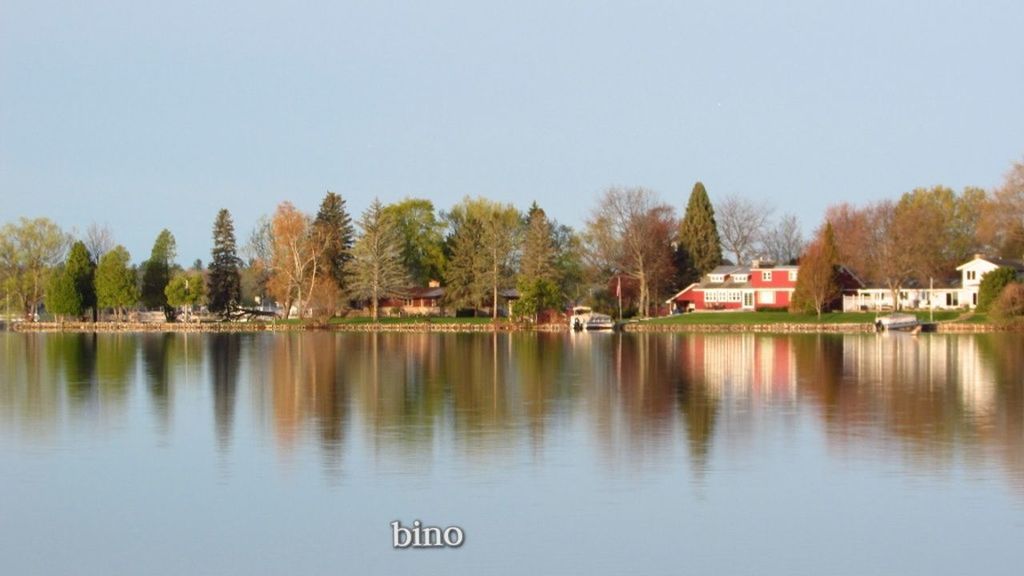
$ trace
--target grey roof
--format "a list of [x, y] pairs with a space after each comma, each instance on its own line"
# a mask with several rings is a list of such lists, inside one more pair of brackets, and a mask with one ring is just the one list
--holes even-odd
[[719, 265], [709, 272], [707, 273], [710, 275], [716, 275], [749, 274], [750, 268], [746, 266], [726, 265]]

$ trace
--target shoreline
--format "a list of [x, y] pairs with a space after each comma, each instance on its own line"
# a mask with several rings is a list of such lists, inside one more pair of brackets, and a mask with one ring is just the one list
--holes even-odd
[[[315, 331], [332, 332], [435, 333], [536, 332], [568, 332], [569, 326], [561, 324], [530, 325], [503, 322], [498, 324], [447, 322], [329, 324], [305, 323], [239, 323], [219, 322], [197, 323], [115, 322], [35, 322], [13, 324], [8, 328], [14, 332], [71, 333], [235, 333]], [[635, 333], [748, 333], [771, 334], [838, 334], [875, 333], [875, 326], [870, 323], [777, 323], [753, 324], [659, 324], [628, 322], [621, 325], [621, 331]], [[927, 333], [956, 334], [1011, 332], [1023, 332], [1024, 326], [1013, 324], [1004, 325], [948, 322], [924, 326]]]

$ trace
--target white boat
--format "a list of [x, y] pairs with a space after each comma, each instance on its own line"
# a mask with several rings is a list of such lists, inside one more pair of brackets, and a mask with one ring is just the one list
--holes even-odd
[[614, 329], [615, 323], [613, 319], [609, 316], [604, 314], [594, 312], [590, 307], [582, 306], [577, 306], [572, 308], [572, 314], [569, 320], [570, 329], [577, 331], [584, 331], [609, 330]]
[[585, 325], [586, 331], [605, 330], [610, 330], [614, 329], [615, 324], [612, 318], [608, 315], [597, 313], [592, 313]]
[[918, 327], [920, 323], [916, 316], [909, 314], [894, 313], [888, 315], [876, 318], [875, 323], [876, 330], [881, 331], [903, 331], [912, 330]]

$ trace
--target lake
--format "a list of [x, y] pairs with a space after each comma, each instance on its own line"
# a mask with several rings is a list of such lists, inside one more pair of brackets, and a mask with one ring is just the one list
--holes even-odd
[[[311, 332], [280, 334], [0, 334], [0, 573], [5, 574], [813, 574], [1018, 574], [1024, 539], [1024, 337], [1014, 334], [961, 335], [543, 334], [370, 334]], [[393, 549], [393, 520], [410, 527], [416, 519], [429, 526], [460, 526], [466, 539], [459, 549]]]

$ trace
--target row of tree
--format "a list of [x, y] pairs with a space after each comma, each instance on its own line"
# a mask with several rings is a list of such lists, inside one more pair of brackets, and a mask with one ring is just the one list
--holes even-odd
[[[179, 308], [206, 302], [210, 311], [226, 314], [238, 307], [275, 304], [300, 316], [338, 314], [353, 306], [367, 306], [376, 318], [381, 300], [435, 280], [445, 286], [444, 306], [450, 310], [486, 311], [496, 317], [505, 290], [518, 289], [517, 313], [526, 317], [576, 301], [611, 308], [616, 295], [626, 299], [627, 308], [646, 316], [662, 298], [725, 262], [746, 263], [755, 256], [781, 262], [801, 262], [801, 279], [805, 285], [818, 276], [823, 286], [799, 288], [798, 307], [820, 311], [833, 293], [839, 264], [868, 284], [888, 287], [895, 295], [910, 283], [945, 278], [974, 251], [1018, 258], [1024, 255], [1024, 165], [1017, 163], [996, 191], [968, 188], [959, 193], [942, 186], [912, 190], [894, 201], [886, 200], [858, 206], [846, 202], [830, 206], [811, 243], [805, 244], [796, 218], [788, 213], [774, 220], [772, 206], [734, 196], [725, 198], [715, 208], [702, 182], [695, 183], [680, 219], [674, 207], [646, 188], [610, 188], [603, 193], [579, 232], [550, 219], [535, 202], [527, 211], [483, 198], [466, 198], [446, 211], [438, 211], [428, 199], [407, 199], [386, 205], [375, 199], [354, 224], [342, 196], [329, 191], [314, 216], [285, 201], [257, 225], [239, 250], [230, 213], [221, 209], [214, 222], [212, 258], [206, 270], [198, 261], [187, 271], [176, 263], [175, 237], [166, 229], [158, 234], [149, 259], [134, 267], [125, 248], [114, 244], [110, 230], [93, 226], [77, 242], [48, 219], [23, 219], [0, 228], [0, 287], [8, 304], [32, 315], [45, 300], [49, 312], [74, 317], [109, 309], [117, 318], [140, 303], [174, 318]], [[811, 265], [819, 265], [821, 274], [811, 274]]]

